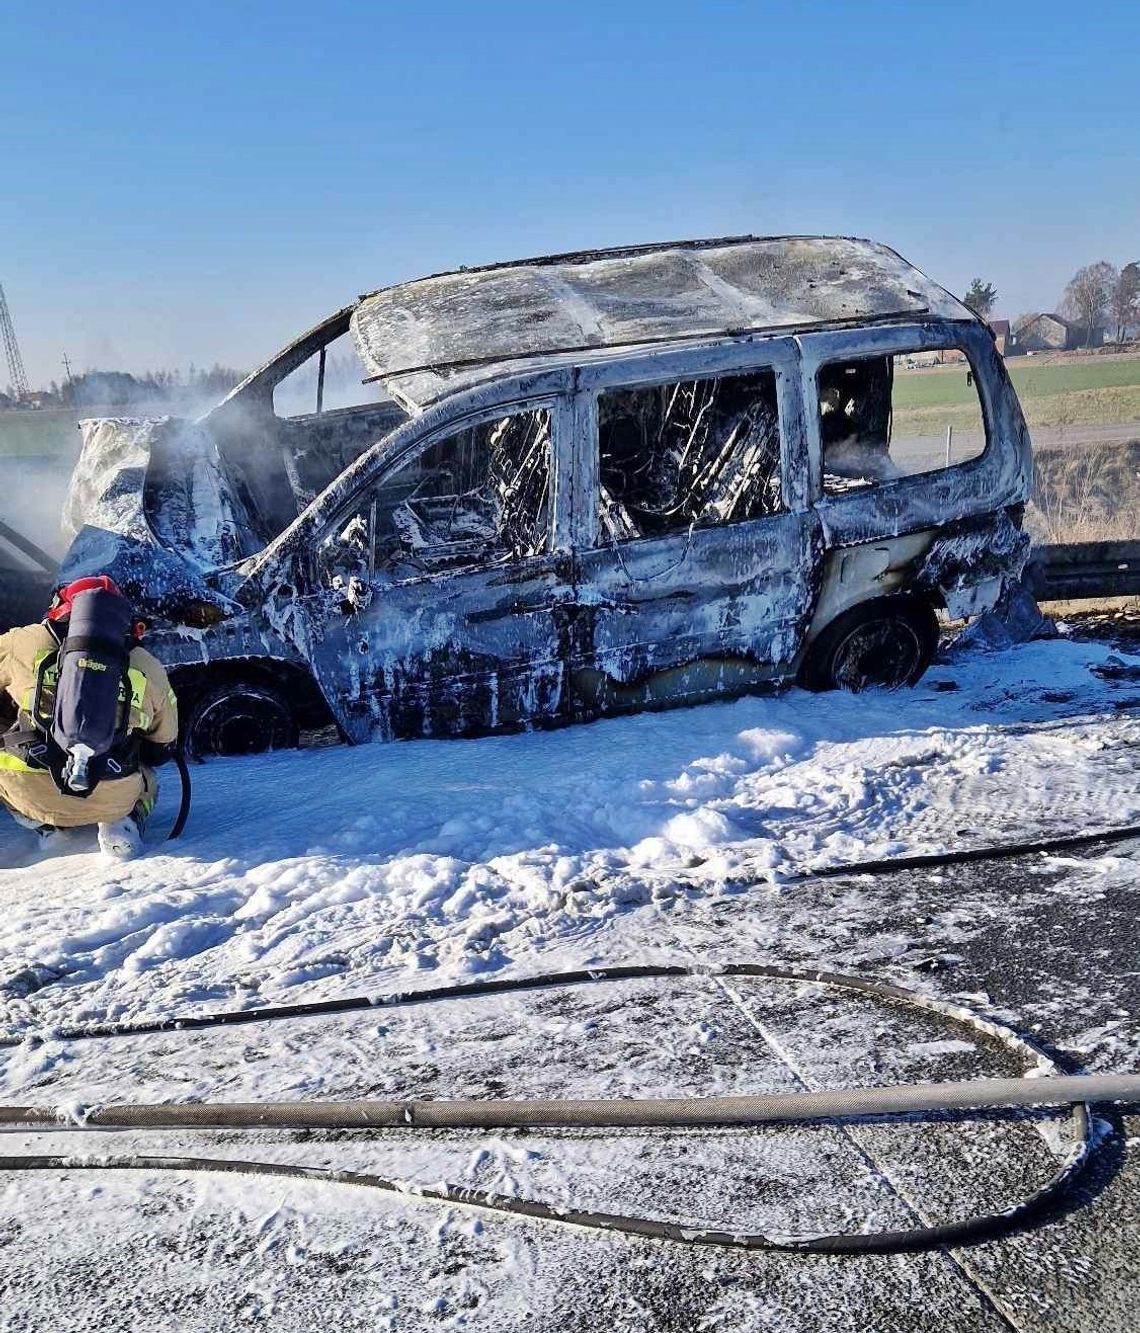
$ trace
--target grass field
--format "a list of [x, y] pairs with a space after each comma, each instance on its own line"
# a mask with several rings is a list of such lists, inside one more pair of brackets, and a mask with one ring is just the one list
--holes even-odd
[[1027, 510], [1026, 525], [1036, 541], [1062, 544], [1087, 541], [1140, 541], [1140, 439], [1130, 444], [1077, 450], [1057, 449], [1039, 451], [1035, 458], [1034, 498]]
[[[1033, 358], [1012, 358], [1005, 364], [1023, 405], [1046, 397], [1118, 389], [1140, 388], [1140, 355], [1114, 358], [1091, 356], [1071, 361], [1040, 362]], [[899, 407], [920, 408], [952, 405], [966, 401], [965, 367], [961, 364], [914, 371], [900, 371], [896, 377], [895, 398]]]
[[[1066, 362], [1043, 362], [1021, 358], [1006, 363], [1030, 428], [1082, 425], [1140, 424], [1140, 354], [1118, 358], [1088, 357]], [[977, 403], [973, 388], [967, 385], [964, 364], [913, 371], [899, 371], [896, 376], [894, 398], [896, 423], [910, 427], [944, 425], [965, 428], [976, 415]]]
[[[0, 411], [0, 457], [58, 457], [71, 467], [78, 454], [80, 443], [78, 421], [95, 416], [160, 416], [168, 413], [179, 414], [179, 405], [158, 403], [141, 406], [137, 409], [53, 409], [30, 411]], [[193, 404], [189, 410], [192, 415], [202, 409], [200, 404]]]
[[71, 458], [77, 453], [79, 446], [78, 422], [82, 414], [65, 409], [33, 411], [0, 412], [0, 456], [15, 457], [44, 456], [50, 455]]

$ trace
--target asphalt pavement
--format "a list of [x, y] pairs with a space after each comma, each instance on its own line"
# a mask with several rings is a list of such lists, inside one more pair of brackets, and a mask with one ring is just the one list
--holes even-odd
[[[870, 1257], [747, 1254], [623, 1238], [316, 1185], [209, 1181], [169, 1174], [24, 1176], [0, 1232], [0, 1280], [8, 1330], [125, 1329], [155, 1322], [187, 1329], [231, 1327], [549, 1330], [911, 1330], [1135, 1333], [1140, 1314], [1140, 1115], [1102, 1115], [1098, 1149], [1080, 1188], [1045, 1222], [1002, 1239], [950, 1251]], [[683, 896], [658, 921], [656, 955], [691, 962], [737, 959], [827, 966], [961, 1000], [1031, 1033], [1075, 1070], [1140, 1071], [1140, 846], [1125, 844], [1070, 855], [739, 890], [716, 899]], [[549, 1095], [567, 1095], [583, 1056], [561, 1033], [598, 1031], [607, 1095], [917, 1080], [1013, 1072], [1003, 1052], [981, 1050], [932, 1020], [815, 991], [704, 977], [683, 984], [631, 983], [623, 992], [523, 995], [481, 1017], [475, 1005], [392, 1021], [383, 1031], [387, 1085], [420, 1095], [507, 1095], [538, 1070]], [[549, 1188], [572, 1181], [598, 1205], [794, 1231], [916, 1226], [1002, 1205], [1042, 1184], [1063, 1148], [1064, 1124], [993, 1120], [800, 1129], [761, 1139], [750, 1131], [628, 1136], [617, 1148], [599, 1133], [548, 1144], [542, 1135], [496, 1136], [532, 1183], [561, 1159]], [[256, 1058], [256, 1033], [170, 1035], [207, 1063]], [[322, 1145], [293, 1135], [292, 1158], [370, 1167], [376, 1151], [349, 1136]], [[331, 1038], [342, 1073], [359, 1057], [359, 1018], [334, 1035], [326, 1023], [296, 1034], [297, 1047]], [[534, 1035], [529, 1069], [501, 1058], [506, 1031]], [[214, 1156], [265, 1156], [269, 1143], [219, 1136]], [[38, 1136], [38, 1151], [76, 1151], [75, 1136]], [[98, 1201], [100, 1227], [83, 1227], [84, 1205]], [[464, 1159], [479, 1148], [469, 1135], [457, 1146]], [[161, 1151], [181, 1151], [180, 1140], [165, 1137]]]

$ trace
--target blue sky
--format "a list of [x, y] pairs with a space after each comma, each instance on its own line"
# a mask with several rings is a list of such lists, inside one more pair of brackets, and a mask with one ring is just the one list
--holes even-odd
[[249, 367], [357, 292], [447, 267], [588, 245], [731, 233], [834, 232], [881, 238], [959, 293], [975, 273], [997, 283], [1001, 315], [1054, 305], [1066, 280], [1081, 263], [1140, 259], [1140, 5], [1133, 3], [745, 3], [351, 4], [341, 0], [159, 4], [0, 0], [0, 270], [32, 380], [58, 377], [65, 350], [75, 365], [131, 369], [219, 361]]

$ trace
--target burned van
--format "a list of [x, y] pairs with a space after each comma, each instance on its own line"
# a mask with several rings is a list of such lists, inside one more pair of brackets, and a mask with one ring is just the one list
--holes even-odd
[[[347, 740], [474, 734], [704, 700], [798, 682], [815, 689], [913, 684], [936, 651], [939, 611], [962, 617], [986, 610], [1022, 571], [1029, 544], [1019, 525], [1031, 478], [1030, 441], [991, 332], [966, 307], [891, 250], [861, 239], [744, 237], [562, 255], [438, 275], [366, 295], [293, 343], [200, 420], [88, 421], [67, 511], [75, 535], [64, 573], [109, 572], [146, 608], [154, 623], [148, 643], [172, 672], [193, 751], [250, 750], [295, 742], [299, 727], [332, 721]], [[351, 356], [353, 401], [332, 400], [347, 382]]]

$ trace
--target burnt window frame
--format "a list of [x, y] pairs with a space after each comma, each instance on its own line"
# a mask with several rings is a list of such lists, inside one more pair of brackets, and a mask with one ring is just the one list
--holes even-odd
[[[853, 330], [800, 335], [803, 353], [804, 411], [809, 447], [810, 492], [816, 505], [847, 507], [871, 496], [882, 497], [939, 489], [939, 480], [952, 485], [955, 479], [993, 467], [997, 444], [995, 387], [987, 374], [979, 374], [980, 350], [977, 334], [985, 332], [973, 323], [910, 323], [869, 326]], [[824, 489], [819, 372], [826, 366], [848, 362], [947, 351], [959, 353], [964, 359], [962, 373], [970, 373], [977, 394], [986, 443], [981, 453], [943, 467], [900, 476], [838, 494], [827, 494]]]
[[[526, 567], [536, 562], [548, 561], [559, 553], [559, 532], [566, 524], [562, 513], [566, 489], [560, 464], [559, 439], [566, 434], [568, 394], [556, 389], [525, 398], [514, 397], [501, 402], [447, 414], [446, 409], [430, 414], [437, 419], [425, 431], [423, 418], [410, 424], [422, 428], [409, 441], [382, 458], [368, 463], [367, 454], [362, 460], [365, 475], [354, 483], [349, 494], [322, 514], [315, 514], [308, 525], [309, 532], [298, 531], [295, 539], [301, 542], [309, 583], [315, 591], [323, 588], [320, 569], [320, 549], [323, 542], [349, 524], [368, 490], [384, 483], [435, 445], [465, 431], [508, 417], [530, 412], [546, 411], [550, 419], [551, 490], [548, 505], [548, 546], [543, 552], [504, 560], [477, 562], [396, 579], [378, 587], [406, 586], [506, 568]], [[410, 426], [397, 428], [406, 433]]]
[[216, 416], [224, 418], [233, 413], [251, 411], [266, 414], [278, 422], [287, 421], [292, 418], [276, 416], [272, 399], [277, 385], [304, 364], [350, 330], [350, 319], [356, 308], [355, 303], [335, 312], [296, 338], [263, 365], [249, 375], [205, 416], [206, 421]]
[[[578, 366], [576, 376], [573, 484], [576, 498], [572, 542], [576, 549], [602, 550], [642, 543], [686, 543], [698, 537], [806, 513], [813, 505], [810, 492], [799, 349], [793, 335], [749, 336], [737, 341], [666, 350]], [[777, 419], [780, 441], [780, 493], [782, 508], [774, 514], [682, 529], [663, 534], [632, 537], [615, 542], [606, 535], [600, 514], [600, 435], [598, 421], [598, 398], [608, 392], [656, 388], [681, 382], [741, 376], [768, 371], [775, 375]]]
[[[277, 423], [308, 423], [353, 413], [361, 414], [400, 405], [388, 395], [386, 389], [370, 376], [352, 337], [351, 328], [346, 326], [312, 347], [307, 356], [292, 364], [269, 385], [267, 400], [270, 412]], [[330, 350], [342, 342], [350, 352], [360, 372], [359, 387], [377, 395], [365, 401], [330, 407], [324, 404], [328, 395], [326, 373]], [[278, 408], [277, 393], [294, 376], [314, 362], [313, 405], [311, 409], [300, 412], [283, 412]], [[284, 354], [278, 360], [285, 362]]]

